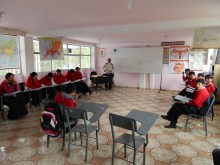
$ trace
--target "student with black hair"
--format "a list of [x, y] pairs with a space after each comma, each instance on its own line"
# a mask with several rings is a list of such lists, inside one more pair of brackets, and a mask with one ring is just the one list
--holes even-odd
[[198, 79], [204, 79], [204, 77], [205, 77], [203, 73], [198, 73], [198, 77], [197, 75]]
[[55, 74], [54, 72], [53, 79], [54, 83], [57, 84], [61, 84], [65, 82], [65, 78], [63, 74], [62, 74], [60, 69], [57, 69]]
[[213, 81], [213, 76], [211, 75], [206, 75], [205, 77], [206, 85], [207, 86], [205, 86], [207, 90], [209, 93], [209, 95], [212, 95], [215, 91], [216, 87], [215, 89], [215, 86], [212, 81]]
[[18, 85], [15, 79], [14, 78], [14, 74], [11, 73], [7, 73], [5, 76], [5, 80], [3, 80], [3, 81], [0, 86], [1, 86], [1, 88], [0, 93], [4, 94], [6, 93], [10, 93], [14, 92], [19, 91]]
[[[8, 95], [3, 97], [3, 104], [8, 106], [9, 107], [8, 116], [9, 119], [16, 119], [24, 115], [28, 114], [25, 104], [25, 103], [24, 99], [20, 96], [16, 96], [18, 95], [16, 94], [12, 95]], [[11, 94], [11, 93], [19, 91], [19, 89], [17, 83], [14, 78], [14, 74], [10, 73], [7, 73], [5, 76], [5, 80], [1, 83], [0, 88], [0, 92], [2, 95], [7, 94]]]
[[167, 128], [176, 128], [176, 124], [178, 119], [180, 115], [185, 114], [199, 114], [204, 102], [208, 99], [209, 95], [208, 91], [207, 90], [204, 86], [205, 86], [205, 81], [204, 79], [200, 79], [196, 81], [196, 89], [193, 94], [192, 100], [191, 100], [187, 103], [184, 104], [180, 103], [175, 103], [167, 113], [167, 115], [161, 115], [162, 118], [166, 120], [170, 121], [170, 124], [164, 127]]
[[[52, 84], [53, 73], [51, 72], [48, 73], [48, 74], [43, 77], [42, 77], [40, 81], [42, 86], [52, 86], [53, 82]], [[49, 94], [49, 99], [53, 100], [57, 92], [57, 88], [55, 87], [49, 87], [51, 88], [43, 89], [43, 93], [46, 93], [46, 89], [47, 91], [48, 96]]]
[[192, 93], [187, 91], [187, 88], [193, 88], [191, 89], [195, 88], [194, 89], [196, 88], [196, 84], [197, 78], [195, 75], [195, 72], [191, 71], [191, 73], [190, 71], [188, 76], [189, 78], [187, 82], [186, 80], [186, 86], [187, 84], [186, 88], [185, 88], [177, 95], [185, 96], [189, 98], [193, 97], [192, 96]]
[[71, 70], [68, 70], [64, 77], [65, 77], [66, 81], [75, 81], [76, 79], [74, 73], [74, 69], [69, 69]]
[[[92, 91], [84, 81], [80, 81], [76, 83], [77, 87], [77, 90], [79, 87], [80, 92], [82, 92], [84, 94], [89, 93], [91, 96], [92, 92]], [[75, 80], [79, 80], [82, 79], [82, 72], [81, 74], [80, 69], [81, 68], [77, 67], [76, 66], [74, 74]]]
[[[35, 72], [31, 72], [29, 76], [25, 83], [25, 86], [28, 88], [34, 90], [32, 89], [36, 89], [41, 88], [41, 84], [37, 77], [38, 77], [38, 74]], [[31, 93], [32, 101], [32, 105], [36, 106], [34, 107], [40, 106], [40, 104], [42, 100], [42, 91], [40, 90], [35, 90], [37, 91], [32, 91]]]
[[190, 69], [188, 68], [186, 69], [185, 70], [185, 75], [183, 71], [182, 73], [183, 74], [182, 77], [183, 81], [186, 82], [189, 78]]
[[70, 84], [66, 85], [63, 91], [64, 92], [58, 92], [54, 99], [54, 100], [56, 103], [60, 103], [64, 106], [71, 108], [75, 108], [77, 104], [76, 103], [77, 96], [76, 91], [76, 86], [73, 84]]

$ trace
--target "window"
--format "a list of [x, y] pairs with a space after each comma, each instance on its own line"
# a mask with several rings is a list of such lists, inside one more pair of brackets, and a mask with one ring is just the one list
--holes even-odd
[[38, 72], [45, 72], [54, 70], [59, 69], [75, 69], [75, 67], [86, 68], [90, 68], [91, 60], [91, 52], [92, 48], [89, 46], [85, 46], [69, 44], [63, 43], [63, 46], [64, 60], [55, 60], [41, 61], [40, 58], [39, 46], [39, 42], [38, 40], [34, 40], [33, 42], [34, 56], [34, 61], [35, 71]]
[[0, 75], [4, 75], [9, 72], [16, 74], [19, 74], [20, 72], [20, 51], [19, 38], [16, 36], [4, 35], [0, 35]]

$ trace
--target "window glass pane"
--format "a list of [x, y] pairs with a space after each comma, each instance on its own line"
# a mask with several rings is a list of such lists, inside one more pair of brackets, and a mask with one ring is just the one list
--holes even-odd
[[74, 68], [78, 66], [79, 68], [80, 66], [80, 56], [68, 56], [68, 63], [69, 69], [76, 69]]
[[90, 49], [90, 47], [82, 46], [81, 49], [81, 54], [84, 55], [90, 55], [91, 54]]
[[9, 72], [10, 72], [14, 74], [20, 74], [20, 69], [3, 69], [5, 70], [0, 70], [0, 75], [4, 75]]
[[90, 68], [90, 56], [81, 56], [81, 68]]
[[63, 44], [63, 53], [66, 54], [67, 54], [67, 44]]
[[68, 69], [68, 56], [64, 56], [64, 60], [53, 60], [52, 63], [52, 70], [61, 69], [61, 70], [64, 69]]
[[80, 46], [74, 45], [68, 45], [68, 54], [75, 54], [79, 55], [80, 53]]
[[39, 41], [37, 40], [33, 40], [33, 50], [34, 52], [38, 52], [39, 54]]
[[[34, 68], [36, 72], [44, 72], [51, 71], [51, 61], [40, 61], [40, 55], [39, 54], [35, 54], [34, 57]], [[30, 72], [32, 72], [31, 70]]]

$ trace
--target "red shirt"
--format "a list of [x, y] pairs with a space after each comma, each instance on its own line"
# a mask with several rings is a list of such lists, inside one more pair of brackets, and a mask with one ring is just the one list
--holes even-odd
[[195, 79], [189, 80], [185, 83], [187, 84], [185, 85], [189, 85], [191, 87], [196, 88], [196, 84], [197, 78], [193, 78]]
[[196, 90], [193, 94], [193, 100], [190, 100], [188, 104], [191, 106], [198, 107], [196, 108], [200, 108], [204, 105], [203, 104], [209, 96], [209, 94], [206, 88], [204, 86], [202, 89]]
[[75, 81], [76, 79], [74, 74], [76, 73], [71, 74], [68, 70], [65, 76], [67, 82], [68, 81]]
[[210, 96], [211, 95], [214, 93], [215, 89], [215, 87], [213, 83], [212, 82], [210, 83], [205, 86]]
[[69, 98], [65, 98], [62, 96], [62, 92], [58, 92], [54, 99], [54, 100], [56, 103], [60, 103], [67, 107], [71, 108], [75, 108], [76, 107], [76, 103], [73, 99]]
[[183, 75], [182, 77], [183, 81], [187, 81], [188, 80], [188, 76]]
[[1, 85], [0, 89], [0, 93], [5, 94], [6, 93], [10, 93], [18, 91], [19, 89], [17, 84], [13, 85], [10, 83], [9, 83], [5, 80], [1, 83], [0, 87]]
[[53, 75], [53, 80], [56, 84], [60, 84], [65, 82], [65, 78], [63, 74], [58, 75], [56, 74]]
[[41, 84], [39, 80], [35, 80], [35, 82], [31, 76], [29, 76], [25, 83], [25, 86], [31, 89], [34, 89], [42, 87], [41, 86]]
[[82, 79], [82, 75], [81, 72], [77, 71], [75, 71], [74, 74], [76, 80]]
[[52, 84], [52, 80], [48, 78], [48, 76], [46, 74], [45, 76], [41, 78], [40, 82], [42, 82], [40, 83], [47, 86], [51, 86]]

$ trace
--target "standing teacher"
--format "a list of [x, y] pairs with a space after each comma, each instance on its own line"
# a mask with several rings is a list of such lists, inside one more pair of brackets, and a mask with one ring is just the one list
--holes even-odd
[[103, 67], [105, 73], [104, 74], [104, 75], [109, 77], [110, 79], [109, 84], [105, 84], [105, 89], [107, 90], [111, 90], [112, 86], [112, 80], [114, 76], [114, 66], [111, 62], [111, 60], [112, 59], [108, 58], [108, 62], [106, 63], [105, 64]]

